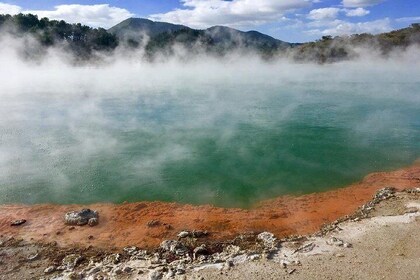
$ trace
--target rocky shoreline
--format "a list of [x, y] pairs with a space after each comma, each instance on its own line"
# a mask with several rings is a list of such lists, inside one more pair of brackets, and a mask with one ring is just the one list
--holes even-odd
[[[116, 253], [92, 247], [82, 248], [78, 247], [61, 248], [55, 243], [44, 244], [16, 239], [12, 237], [1, 236], [0, 247], [0, 279], [6, 279], [159, 279], [207, 279], [200, 275], [207, 271], [215, 273], [227, 273], [239, 265], [249, 263], [268, 262], [275, 263], [280, 271], [287, 275], [299, 274], [306, 258], [327, 252], [334, 252], [335, 258], [341, 258], [345, 256], [347, 250], [353, 250], [353, 244], [336, 236], [351, 224], [358, 224], [365, 220], [369, 220], [381, 214], [378, 208], [393, 212], [394, 216], [400, 215], [409, 219], [418, 219], [420, 207], [420, 188], [407, 189], [401, 192], [397, 192], [392, 188], [385, 188], [378, 191], [370, 201], [360, 207], [355, 213], [336, 220], [323, 226], [320, 231], [309, 235], [293, 236], [279, 239], [269, 232], [251, 232], [240, 234], [236, 238], [219, 242], [206, 242], [205, 236], [209, 233], [198, 231], [181, 231], [176, 240], [163, 240], [159, 247], [153, 250], [143, 250], [134, 246], [126, 247]], [[13, 254], [13, 261], [8, 257]]]
[[[11, 205], [0, 206], [0, 279], [216, 279], [284, 279], [292, 277], [296, 279], [349, 279], [351, 273], [357, 279], [414, 279], [409, 277], [413, 273], [420, 272], [420, 263], [408, 268], [404, 276], [389, 278], [392, 273], [377, 278], [374, 274], [367, 278], [368, 271], [351, 270], [355, 262], [360, 266], [367, 265], [373, 271], [387, 262], [390, 266], [401, 260], [393, 259], [402, 256], [406, 259], [420, 260], [420, 211], [420, 165], [416, 164], [410, 167], [391, 172], [370, 174], [361, 182], [344, 189], [292, 198], [287, 197], [290, 204], [285, 204], [286, 197], [263, 202], [254, 209], [249, 210], [216, 208], [209, 206], [182, 206], [175, 204], [141, 203], [117, 206], [109, 205], [89, 205], [92, 210], [75, 205], [37, 205], [33, 206]], [[402, 243], [404, 247], [393, 257], [372, 253], [377, 258], [370, 261], [370, 247], [381, 248], [394, 252]], [[351, 265], [337, 268], [336, 264], [346, 260], [347, 255], [352, 255]], [[381, 243], [387, 237], [398, 240], [394, 247], [386, 247], [393, 242]], [[337, 276], [332, 272], [337, 269], [345, 271], [346, 275]], [[323, 268], [323, 273], [319, 274], [318, 266]], [[290, 215], [283, 215], [285, 209], [289, 211]], [[236, 224], [231, 223], [235, 218], [239, 219]], [[179, 221], [181, 216], [186, 221]]]

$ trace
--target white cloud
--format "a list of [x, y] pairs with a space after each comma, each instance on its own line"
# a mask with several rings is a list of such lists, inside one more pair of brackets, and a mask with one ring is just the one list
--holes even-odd
[[384, 0], [343, 0], [342, 3], [345, 7], [364, 7], [376, 5], [380, 3], [386, 1]]
[[134, 16], [134, 14], [125, 9], [111, 6], [109, 4], [87, 5], [72, 4], [70, 5], [59, 5], [54, 7], [54, 10], [23, 10], [22, 7], [0, 3], [0, 13], [7, 13], [11, 14], [24, 13], [30, 13], [38, 15], [40, 17], [47, 17], [51, 19], [64, 20], [70, 23], [80, 23], [95, 27], [101, 27], [108, 28], [130, 17]]
[[308, 16], [309, 19], [316, 20], [335, 19], [340, 11], [340, 9], [339, 8], [335, 8], [329, 7], [331, 8], [323, 8], [311, 10]]
[[397, 18], [396, 21], [399, 22], [420, 22], [420, 16], [416, 17], [407, 17]]
[[22, 10], [21, 7], [14, 5], [9, 4], [0, 2], [0, 14], [17, 14]]
[[386, 32], [392, 30], [389, 18], [386, 18], [373, 21], [353, 23], [340, 20], [337, 20], [326, 23], [322, 23], [318, 22], [314, 23], [311, 23], [313, 27], [318, 27], [317, 29], [313, 29], [306, 32], [313, 35], [334, 35], [332, 36], [341, 35], [348, 35], [358, 33], [370, 33], [374, 34]]
[[346, 9], [346, 16], [351, 17], [359, 17], [364, 16], [370, 13], [370, 11], [359, 7], [360, 8], [352, 9]]
[[201, 28], [217, 25], [240, 26], [261, 24], [276, 21], [281, 19], [285, 13], [301, 8], [308, 7], [312, 1], [308, 0], [234, 0], [230, 1], [218, 0], [182, 0], [183, 8], [174, 10], [166, 13], [155, 14], [150, 16], [151, 20], [156, 20], [188, 25], [192, 27]]

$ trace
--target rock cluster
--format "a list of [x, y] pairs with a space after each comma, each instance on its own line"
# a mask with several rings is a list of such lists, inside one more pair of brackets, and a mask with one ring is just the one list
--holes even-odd
[[[381, 201], [389, 199], [395, 196], [396, 189], [392, 187], [386, 187], [377, 191], [373, 197], [372, 200], [361, 206], [355, 213], [351, 215], [347, 215], [332, 222], [322, 226], [320, 231], [313, 235], [318, 236], [322, 236], [332, 231], [341, 230], [338, 226], [338, 224], [349, 220], [356, 222], [368, 217], [371, 211], [374, 210], [375, 205], [379, 204]], [[413, 190], [415, 194], [415, 189], [413, 189]]]
[[200, 238], [208, 236], [210, 234], [206, 231], [196, 230], [192, 231], [182, 231], [177, 235], [180, 239], [189, 237], [192, 238]]
[[269, 232], [263, 232], [259, 234], [258, 233], [257, 239], [263, 242], [264, 246], [268, 248], [270, 248], [277, 247], [278, 243], [277, 239], [275, 238], [274, 234], [273, 234]]
[[386, 188], [381, 189], [377, 191], [377, 192], [374, 196], [373, 201], [376, 203], [380, 202], [380, 201], [388, 199], [395, 196], [395, 188], [390, 187], [386, 187]]
[[75, 225], [82, 226], [87, 224], [90, 226], [94, 226], [98, 224], [99, 220], [99, 215], [97, 211], [94, 211], [90, 209], [83, 209], [80, 211], [71, 211], [66, 213], [64, 217], [65, 224], [70, 225]]
[[335, 237], [333, 237], [325, 243], [329, 244], [327, 245], [332, 245], [340, 247], [349, 248], [353, 247], [352, 246], [351, 244]]
[[177, 255], [184, 255], [188, 250], [189, 249], [180, 242], [175, 240], [165, 240], [160, 244], [160, 248], [164, 250], [165, 251], [173, 253]]
[[[290, 239], [295, 241], [286, 241], [290, 244], [301, 244], [296, 250], [292, 251], [280, 245], [280, 241], [270, 232], [263, 232], [258, 235], [254, 234], [253, 249], [243, 249], [235, 244], [219, 243], [216, 247], [212, 244], [191, 245], [191, 239], [186, 238], [193, 235], [189, 231], [187, 237], [181, 234], [178, 240], [166, 240], [161, 243], [159, 248], [152, 252], [141, 250], [135, 246], [125, 247], [121, 253], [115, 253], [102, 256], [99, 260], [96, 256], [89, 259], [80, 254], [69, 254], [62, 259], [60, 266], [52, 266], [45, 269], [45, 274], [57, 274], [58, 279], [88, 279], [92, 280], [107, 279], [130, 279], [138, 275], [142, 275], [149, 279], [176, 279], [192, 270], [198, 271], [202, 269], [211, 268], [222, 270], [228, 270], [237, 265], [249, 261], [257, 261], [264, 258], [271, 259], [276, 262], [289, 274], [294, 273], [301, 264], [297, 257], [301, 254], [305, 254], [313, 250], [316, 246], [314, 240], [310, 241], [302, 237]], [[332, 246], [351, 247], [347, 243], [337, 238], [332, 237], [330, 241]], [[242, 237], [247, 239], [252, 237]]]
[[386, 187], [381, 189], [377, 191], [372, 200], [365, 204], [361, 206], [357, 212], [355, 213], [356, 217], [353, 218], [354, 222], [360, 220], [360, 218], [366, 218], [370, 212], [374, 209], [375, 205], [376, 205], [382, 201], [390, 198], [395, 196], [395, 188], [390, 187]]
[[412, 194], [420, 194], [420, 187], [418, 187], [414, 188], [406, 189], [405, 192]]

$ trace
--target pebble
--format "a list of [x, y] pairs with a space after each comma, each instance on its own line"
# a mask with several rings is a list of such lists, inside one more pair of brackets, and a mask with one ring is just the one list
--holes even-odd
[[46, 274], [49, 274], [55, 271], [56, 271], [56, 267], [55, 266], [51, 266], [49, 267], [44, 270], [45, 275]]
[[121, 268], [117, 268], [114, 270], [114, 274], [117, 275], [119, 275], [123, 273], [123, 270], [119, 269]]
[[231, 259], [227, 260], [226, 261], [225, 263], [228, 268], [235, 266], [234, 265], [234, 264], [233, 260], [229, 260]]
[[123, 272], [127, 273], [131, 273], [133, 270], [134, 269], [128, 266], [126, 266], [125, 268], [124, 266]]
[[280, 263], [281, 267], [283, 268], [287, 268], [287, 267], [290, 263], [289, 262], [285, 260], [281, 260]]
[[163, 276], [161, 272], [157, 271], [154, 271], [150, 273], [149, 278], [151, 280], [158, 280], [162, 279], [162, 275]]
[[37, 253], [36, 254], [30, 255], [27, 257], [28, 262], [29, 261], [33, 261], [39, 258], [40, 255]]
[[180, 238], [185, 238], [189, 236], [191, 234], [187, 231], [184, 231], [180, 232], [177, 236]]
[[26, 221], [25, 219], [20, 219], [18, 220], [12, 221], [10, 225], [13, 226], [19, 226], [27, 222]]

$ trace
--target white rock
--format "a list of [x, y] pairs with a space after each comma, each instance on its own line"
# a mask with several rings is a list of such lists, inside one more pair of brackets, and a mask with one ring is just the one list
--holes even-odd
[[177, 236], [180, 238], [185, 238], [189, 236], [191, 234], [187, 231], [184, 231], [180, 232]]
[[55, 266], [51, 266], [47, 268], [44, 270], [44, 273], [49, 274], [55, 271], [56, 271], [56, 267]]
[[264, 245], [267, 247], [271, 247], [275, 246], [275, 244], [277, 240], [272, 233], [268, 232], [263, 232], [259, 234], [258, 233], [257, 239], [263, 241]]

